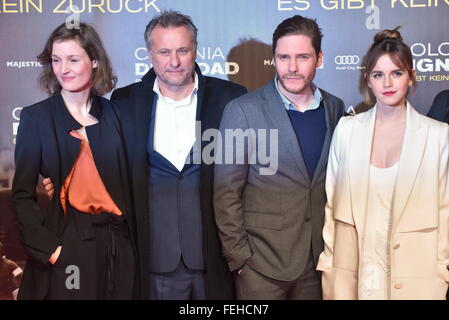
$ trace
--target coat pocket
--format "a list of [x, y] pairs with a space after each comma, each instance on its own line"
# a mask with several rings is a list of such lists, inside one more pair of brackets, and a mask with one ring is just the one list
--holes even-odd
[[336, 210], [333, 212], [334, 220], [353, 226], [355, 226], [355, 224], [353, 216], [351, 212], [347, 212], [340, 210]]
[[351, 221], [342, 221], [338, 219], [335, 219], [335, 233], [334, 246], [333, 267], [340, 269], [357, 273], [358, 269], [358, 236], [357, 231], [355, 225], [347, 223]]
[[281, 230], [283, 225], [283, 217], [279, 214], [275, 213], [271, 214], [256, 212], [251, 212], [247, 211], [245, 214], [245, 226], [252, 228], [262, 228], [276, 230]]
[[61, 246], [61, 250], [58, 258], [54, 264], [52, 265], [55, 267], [64, 267], [68, 265], [67, 260], [70, 256], [70, 253], [68, 257], [67, 255], [70, 250], [67, 241], [64, 240], [65, 237], [63, 235], [63, 240]]
[[69, 220], [65, 229], [62, 235], [61, 251], [58, 258], [53, 266], [56, 267], [65, 267], [71, 264], [76, 264], [76, 258], [75, 249], [78, 237], [75, 227], [73, 223], [73, 220]]

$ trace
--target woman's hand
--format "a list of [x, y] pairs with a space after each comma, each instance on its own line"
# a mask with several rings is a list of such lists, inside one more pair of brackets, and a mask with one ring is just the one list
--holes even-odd
[[43, 184], [48, 197], [50, 198], [48, 199], [52, 199], [54, 192], [54, 187], [50, 178], [44, 178], [42, 182]]

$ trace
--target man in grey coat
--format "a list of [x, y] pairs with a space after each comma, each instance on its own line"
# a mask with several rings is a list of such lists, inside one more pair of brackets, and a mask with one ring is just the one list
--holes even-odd
[[339, 119], [344, 113], [344, 104], [340, 99], [315, 86], [313, 81], [316, 69], [322, 65], [321, 41], [322, 35], [316, 21], [297, 15], [283, 21], [273, 33], [273, 60], [277, 76], [265, 86], [232, 101], [226, 106], [220, 127], [223, 149], [223, 164], [215, 164], [214, 201], [216, 220], [224, 250], [225, 257], [231, 270], [235, 271], [238, 299], [321, 299], [321, 289], [320, 274], [315, 269], [318, 258], [323, 249], [322, 232], [326, 200], [325, 189], [325, 177], [328, 153], [333, 131]]

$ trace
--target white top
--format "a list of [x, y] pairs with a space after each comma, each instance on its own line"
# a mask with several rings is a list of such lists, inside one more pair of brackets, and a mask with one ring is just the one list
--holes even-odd
[[392, 219], [391, 209], [393, 200], [397, 174], [399, 165], [398, 163], [388, 168], [380, 168], [370, 165], [369, 185], [366, 221], [363, 244], [359, 280], [359, 300], [390, 300], [390, 290], [389, 286], [390, 280], [390, 254], [389, 250]]
[[153, 90], [158, 96], [155, 115], [154, 136], [153, 140], [154, 150], [160, 154], [170, 162], [181, 172], [192, 147], [196, 139], [195, 135], [197, 102], [198, 78], [195, 72], [195, 85], [191, 94], [182, 100], [176, 101], [162, 95], [159, 88], [158, 79], [155, 80]]

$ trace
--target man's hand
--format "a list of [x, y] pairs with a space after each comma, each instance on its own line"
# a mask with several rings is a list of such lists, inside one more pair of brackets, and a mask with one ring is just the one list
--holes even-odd
[[237, 275], [240, 275], [244, 270], [246, 266], [246, 263], [244, 266], [237, 270], [236, 269]]
[[54, 192], [54, 187], [50, 178], [47, 178], [43, 179], [43, 184], [47, 194], [50, 200], [51, 199], [52, 199]]
[[58, 246], [54, 253], [50, 256], [49, 262], [52, 264], [56, 263], [57, 259], [58, 259], [61, 252], [62, 246]]

